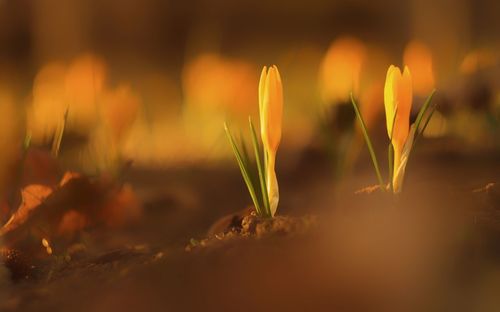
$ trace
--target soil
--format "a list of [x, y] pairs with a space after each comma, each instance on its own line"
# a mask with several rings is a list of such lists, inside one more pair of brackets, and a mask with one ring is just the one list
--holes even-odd
[[500, 220], [499, 153], [464, 154], [453, 151], [439, 152], [442, 142], [430, 142], [419, 147], [409, 166], [403, 194], [397, 198], [375, 190], [356, 194], [356, 190], [372, 185], [375, 180], [368, 161], [360, 160], [366, 167], [355, 168], [352, 177], [340, 184], [334, 180], [329, 161], [310, 151], [297, 163], [283, 163], [279, 169], [281, 200], [278, 215], [273, 219], [260, 219], [250, 208], [234, 213], [249, 204], [249, 198], [236, 168], [225, 164], [161, 170], [154, 168], [133, 168], [124, 179], [133, 186], [144, 207], [144, 213], [139, 222], [120, 228], [92, 227], [85, 230], [75, 240], [54, 245], [54, 254], [36, 257], [21, 249], [3, 250], [9, 278], [3, 278], [0, 270], [0, 311], [355, 311], [496, 311], [500, 306], [496, 290], [500, 287]]

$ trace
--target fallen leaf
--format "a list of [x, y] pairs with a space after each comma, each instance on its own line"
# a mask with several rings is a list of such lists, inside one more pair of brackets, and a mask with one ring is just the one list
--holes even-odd
[[0, 230], [0, 236], [3, 236], [7, 233], [17, 228], [28, 220], [37, 207], [41, 205], [46, 198], [53, 192], [52, 188], [47, 186], [34, 184], [36, 185], [30, 185], [22, 189], [21, 192], [22, 201], [20, 206], [7, 222]]

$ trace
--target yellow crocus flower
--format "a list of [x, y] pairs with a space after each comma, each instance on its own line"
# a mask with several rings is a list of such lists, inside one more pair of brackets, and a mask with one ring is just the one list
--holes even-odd
[[279, 190], [275, 170], [276, 153], [281, 140], [282, 124], [283, 98], [283, 94], [281, 78], [277, 67], [275, 66], [268, 68], [264, 66], [261, 75], [259, 85], [259, 104], [260, 122], [261, 136], [264, 149], [267, 190], [271, 212], [274, 217], [279, 201]]
[[393, 65], [388, 68], [384, 91], [384, 100], [388, 135], [394, 148], [394, 166], [393, 183], [394, 191], [397, 192], [401, 191], [400, 179], [397, 179], [399, 169], [401, 162], [401, 158], [404, 146], [408, 137], [410, 125], [410, 114], [412, 103], [412, 79], [408, 67], [405, 67], [403, 72], [397, 67]]
[[435, 85], [433, 62], [433, 58], [432, 53], [428, 46], [421, 42], [415, 40], [408, 43], [405, 49], [403, 58], [404, 62], [410, 69], [412, 74], [413, 92], [415, 95], [423, 97], [428, 95], [433, 89]]

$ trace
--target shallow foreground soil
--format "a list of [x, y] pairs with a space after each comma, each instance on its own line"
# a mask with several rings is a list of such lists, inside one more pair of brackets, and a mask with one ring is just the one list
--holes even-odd
[[226, 165], [164, 170], [134, 168], [125, 179], [132, 184], [144, 206], [144, 214], [138, 223], [116, 230], [96, 227], [85, 230], [75, 244], [61, 248], [54, 246], [54, 254], [41, 258], [15, 254], [19, 267], [13, 267], [11, 261], [0, 273], [0, 311], [342, 311], [498, 311], [500, 282], [500, 155], [493, 153], [467, 155], [450, 152], [435, 155], [435, 146], [429, 145], [416, 154], [409, 166], [405, 192], [396, 198], [380, 191], [356, 193], [355, 191], [375, 183], [370, 167], [356, 168], [353, 177], [341, 185], [334, 182], [328, 161], [307, 158], [293, 166], [280, 168], [281, 198], [279, 216], [272, 221], [259, 219], [248, 209], [249, 199], [236, 168]]

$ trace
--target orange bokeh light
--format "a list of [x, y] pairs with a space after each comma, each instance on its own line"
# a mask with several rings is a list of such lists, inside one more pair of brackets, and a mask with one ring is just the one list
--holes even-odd
[[412, 75], [413, 87], [414, 94], [423, 97], [428, 96], [435, 86], [435, 81], [433, 65], [433, 58], [430, 48], [421, 42], [415, 40], [408, 43], [405, 49], [403, 58], [405, 66], [408, 66]]

